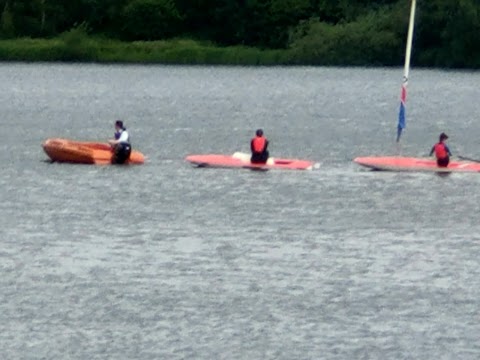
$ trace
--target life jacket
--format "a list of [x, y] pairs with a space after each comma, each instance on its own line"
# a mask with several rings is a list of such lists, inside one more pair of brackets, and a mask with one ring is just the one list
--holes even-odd
[[445, 144], [438, 142], [440, 143], [435, 144], [434, 147], [435, 154], [437, 159], [444, 159], [448, 157], [448, 153]]
[[267, 140], [265, 137], [261, 136], [262, 137], [257, 136], [252, 140], [252, 144], [253, 152], [257, 153], [261, 153], [265, 151], [266, 143], [267, 145]]

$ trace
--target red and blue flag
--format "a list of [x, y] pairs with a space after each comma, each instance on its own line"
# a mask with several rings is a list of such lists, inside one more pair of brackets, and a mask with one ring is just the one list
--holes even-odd
[[403, 130], [406, 126], [406, 109], [407, 87], [407, 80], [405, 77], [401, 90], [401, 98], [398, 122], [397, 133], [397, 142], [399, 142]]

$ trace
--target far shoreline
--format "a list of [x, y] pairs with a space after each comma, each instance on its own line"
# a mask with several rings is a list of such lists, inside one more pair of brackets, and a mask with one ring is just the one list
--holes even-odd
[[[220, 66], [229, 67], [306, 67], [385, 68], [393, 69], [403, 67], [401, 58], [396, 64], [383, 64], [379, 62], [367, 63], [360, 61], [353, 63], [339, 61], [335, 62], [324, 62], [320, 59], [304, 59], [293, 49], [264, 49], [239, 45], [226, 47], [216, 45], [210, 42], [187, 39], [175, 39], [156, 41], [123, 42], [118, 40], [90, 37], [75, 32], [71, 32], [59, 37], [47, 39], [41, 38], [36, 39], [26, 38], [6, 39], [0, 40], [0, 63], [46, 63], [120, 65]], [[413, 69], [456, 71], [475, 71], [479, 68], [456, 67], [418, 66], [413, 63]]]

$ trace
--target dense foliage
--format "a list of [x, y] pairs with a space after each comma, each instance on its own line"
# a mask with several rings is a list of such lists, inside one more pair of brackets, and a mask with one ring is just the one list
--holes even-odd
[[[0, 37], [6, 40], [23, 37], [34, 38], [54, 38], [61, 34], [68, 41], [71, 31], [78, 28], [96, 38], [130, 41], [151, 41], [172, 38], [189, 38], [224, 46], [236, 45], [269, 49], [288, 49], [288, 63], [355, 65], [379, 64], [390, 65], [401, 64], [403, 59], [410, 0], [67, 0], [0, 0]], [[469, 67], [480, 67], [480, 2], [476, 0], [417, 0], [417, 17], [413, 61], [418, 65]]]

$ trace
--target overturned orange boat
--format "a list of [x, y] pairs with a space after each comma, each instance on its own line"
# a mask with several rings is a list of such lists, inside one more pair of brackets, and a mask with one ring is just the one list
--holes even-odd
[[[112, 148], [108, 143], [75, 141], [67, 139], [56, 138], [46, 139], [42, 146], [45, 152], [53, 162], [60, 162], [86, 164], [107, 165], [113, 163], [113, 153]], [[145, 160], [144, 155], [138, 151], [132, 150], [129, 158], [124, 164], [143, 164]]]

